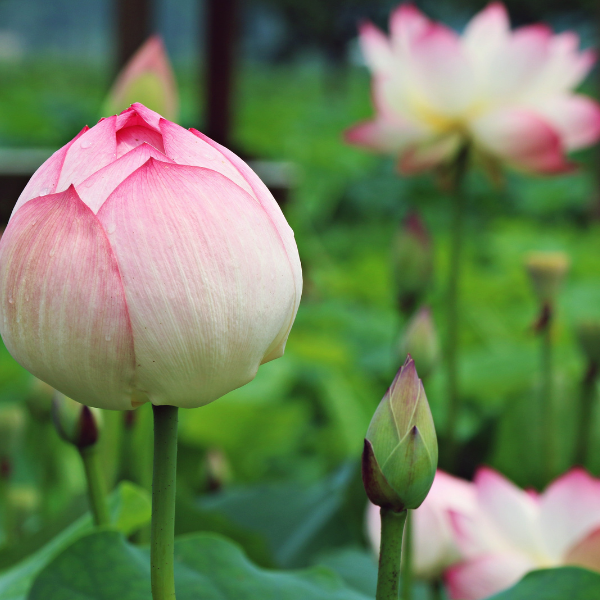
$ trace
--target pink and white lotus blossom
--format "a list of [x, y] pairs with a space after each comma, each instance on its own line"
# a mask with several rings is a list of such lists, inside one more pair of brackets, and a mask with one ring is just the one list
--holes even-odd
[[90, 129], [85, 128], [38, 169], [19, 198], [0, 243], [0, 332], [11, 355], [38, 378], [82, 404], [111, 409], [130, 409], [146, 401], [183, 407], [199, 407], [252, 380], [259, 365], [282, 355], [298, 307], [302, 286], [301, 268], [293, 233], [268, 189], [241, 159], [197, 131], [184, 129], [137, 103], [119, 115], [106, 118]]
[[[415, 576], [422, 579], [432, 579], [439, 578], [447, 567], [457, 563], [462, 557], [454, 540], [450, 511], [456, 511], [469, 516], [476, 508], [475, 486], [471, 482], [454, 477], [438, 469], [429, 494], [419, 508], [411, 512], [413, 523], [413, 568]], [[381, 528], [379, 507], [369, 503], [367, 514], [367, 530], [370, 542], [375, 552], [379, 552]]]
[[581, 469], [574, 469], [553, 482], [542, 494], [521, 490], [498, 473], [488, 468], [478, 470], [474, 481], [476, 490], [477, 510], [469, 514], [453, 510], [452, 517], [455, 540], [466, 560], [446, 571], [446, 581], [450, 597], [455, 600], [480, 600], [511, 586], [530, 570], [567, 565], [577, 565], [600, 571], [600, 480], [594, 478]]
[[400, 171], [408, 175], [450, 162], [467, 143], [484, 163], [504, 162], [527, 171], [541, 173], [559, 173], [573, 168], [564, 156], [567, 152], [591, 145], [600, 138], [600, 107], [594, 100], [571, 91], [584, 79], [596, 59], [591, 51], [580, 51], [578, 36], [570, 31], [556, 35], [542, 23], [511, 30], [507, 11], [501, 3], [494, 2], [474, 17], [461, 35], [441, 24], [430, 20], [411, 4], [402, 4], [391, 14], [389, 38], [371, 23], [363, 24], [360, 31], [360, 44], [373, 77], [373, 99], [377, 114], [373, 120], [355, 126], [346, 133], [348, 142], [382, 152], [398, 155]]

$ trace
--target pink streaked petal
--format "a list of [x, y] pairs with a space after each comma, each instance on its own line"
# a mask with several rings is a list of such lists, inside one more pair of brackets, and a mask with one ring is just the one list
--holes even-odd
[[134, 126], [136, 125], [123, 128], [118, 131], [116, 135], [117, 145], [117, 159], [143, 143], [149, 144], [165, 155], [163, 143], [162, 135], [146, 126]]
[[496, 100], [500, 100], [513, 97], [520, 94], [526, 94], [529, 87], [534, 85], [538, 76], [549, 58], [549, 50], [552, 37], [551, 31], [547, 27], [540, 25], [535, 25], [517, 29], [508, 40], [491, 58], [487, 70], [486, 84], [488, 96]]
[[537, 566], [526, 557], [515, 554], [490, 554], [460, 564], [450, 568], [446, 573], [445, 580], [448, 592], [451, 600], [481, 600], [510, 587], [516, 583], [528, 572]]
[[544, 492], [541, 499], [541, 526], [548, 550], [554, 559], [561, 560], [569, 549], [600, 527], [600, 480], [594, 478], [582, 469], [577, 468], [572, 470], [555, 481]]
[[147, 143], [143, 143], [114, 162], [96, 172], [76, 187], [81, 200], [96, 214], [104, 202], [119, 184], [150, 158], [154, 158], [160, 161], [175, 164], [170, 159]]
[[56, 191], [63, 191], [71, 185], [78, 185], [93, 173], [116, 159], [116, 137], [115, 133], [116, 117], [113, 116], [102, 120], [96, 125], [81, 135], [67, 150]]
[[523, 170], [542, 174], [563, 173], [572, 170], [573, 166], [566, 161], [560, 135], [547, 121], [533, 111], [522, 109], [507, 109], [488, 114], [471, 123], [471, 129], [476, 145], [482, 150]]
[[474, 63], [484, 66], [495, 53], [499, 52], [510, 36], [510, 23], [508, 14], [504, 5], [499, 2], [493, 2], [474, 16], [468, 24], [462, 36], [462, 44]]
[[224, 157], [223, 153], [200, 137], [174, 123], [163, 119], [160, 124], [166, 155], [178, 164], [206, 168], [213, 170], [223, 175], [249, 193], [253, 194], [252, 188], [237, 169]]
[[585, 538], [569, 550], [564, 558], [563, 563], [566, 565], [573, 565], [587, 568], [596, 571], [600, 571], [600, 527], [591, 533]]
[[407, 175], [412, 175], [424, 172], [447, 162], [455, 155], [460, 146], [461, 140], [460, 136], [456, 134], [447, 136], [437, 140], [414, 144], [401, 154], [398, 167], [401, 173]]
[[476, 487], [479, 507], [494, 524], [497, 529], [511, 546], [528, 554], [539, 555], [543, 553], [543, 546], [539, 522], [539, 503], [533, 499], [525, 492], [497, 472], [489, 468], [481, 468], [477, 471], [474, 481]]
[[[152, 77], [153, 93], [157, 95], [155, 101], [160, 106], [155, 106], [164, 117], [173, 120], [177, 118], [178, 106], [178, 96], [176, 82], [161, 36], [153, 35], [145, 42], [129, 61], [118, 76], [109, 95], [109, 104], [118, 110], [136, 99], [132, 95], [136, 90], [136, 86], [142, 78]], [[152, 115], [146, 113], [146, 117], [154, 122], [154, 127], [158, 126], [159, 116], [157, 112]], [[145, 106], [137, 104], [147, 111]]]
[[379, 118], [375, 120], [360, 123], [352, 127], [345, 132], [345, 140], [349, 143], [354, 145], [363, 147], [376, 152], [387, 153], [396, 153], [403, 149], [409, 144], [414, 141], [413, 129], [397, 121]]
[[467, 108], [473, 102], [473, 94], [475, 89], [472, 65], [463, 51], [459, 37], [455, 32], [439, 24], [434, 24], [423, 34], [413, 42], [411, 56], [411, 73], [428, 106], [442, 115], [452, 116]]
[[600, 139], [600, 105], [594, 100], [588, 97], [580, 95], [564, 95], [550, 98], [537, 108], [559, 133], [564, 147], [568, 150], [574, 150], [592, 145]]
[[0, 241], [0, 302], [4, 318], [0, 320], [2, 337], [13, 357], [37, 377], [72, 398], [86, 405], [123, 410], [132, 408], [131, 397], [135, 360], [130, 322], [119, 270], [104, 230], [94, 215], [79, 198], [71, 186], [67, 191], [35, 199], [22, 206], [15, 214]]
[[123, 111], [117, 116], [116, 129], [118, 131], [126, 127], [137, 126], [146, 126], [160, 133], [160, 121], [163, 117], [154, 111], [149, 109], [139, 102], [135, 102], [128, 108]]
[[136, 352], [136, 386], [145, 391], [153, 403], [192, 407], [201, 406], [252, 380], [268, 349], [283, 327], [288, 324], [295, 305], [295, 288], [286, 253], [276, 230], [258, 202], [223, 175], [207, 169], [164, 163], [151, 159], [116, 188], [97, 214], [107, 232], [121, 272], [132, 325]]
[[431, 503], [444, 508], [450, 508], [456, 511], [469, 514], [475, 510], [476, 506], [476, 490], [475, 485], [471, 482], [451, 475], [443, 471], [438, 470], [429, 494], [424, 503]]
[[432, 23], [413, 3], [406, 3], [401, 5], [392, 12], [390, 18], [390, 31], [394, 47], [398, 49], [406, 49], [410, 47], [413, 41], [421, 36], [431, 27]]
[[455, 544], [463, 556], [471, 559], [482, 555], [491, 553], [516, 551], [514, 547], [508, 543], [483, 511], [476, 509], [469, 513], [448, 509], [447, 512], [449, 517]]
[[214, 141], [195, 129], [189, 131], [217, 150], [237, 169], [251, 187], [253, 195], [258, 201], [275, 227], [280, 237], [286, 252], [294, 281], [295, 291], [295, 300], [294, 309], [289, 324], [282, 329], [263, 359], [263, 363], [283, 355], [286, 342], [300, 302], [303, 285], [301, 265], [293, 230], [289, 225], [275, 199], [264, 183], [248, 165], [232, 151]]
[[368, 66], [374, 72], [387, 72], [394, 68], [394, 59], [392, 49], [388, 39], [382, 31], [369, 22], [363, 22], [360, 27], [360, 31], [359, 40], [363, 55]]
[[33, 198], [54, 193], [56, 189], [67, 152], [71, 146], [86, 132], [90, 129], [86, 125], [70, 142], [57, 151], [38, 168], [25, 187], [13, 209], [11, 218], [22, 205]]

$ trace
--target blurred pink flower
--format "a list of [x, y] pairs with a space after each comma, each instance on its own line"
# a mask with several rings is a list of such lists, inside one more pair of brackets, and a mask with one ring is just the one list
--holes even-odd
[[583, 80], [595, 61], [592, 51], [580, 51], [577, 34], [569, 32], [554, 35], [547, 26], [541, 24], [522, 27], [511, 32], [507, 11], [501, 3], [494, 2], [472, 19], [461, 36], [445, 26], [431, 21], [411, 4], [402, 4], [391, 14], [389, 38], [370, 23], [363, 24], [360, 31], [360, 41], [367, 63], [373, 74], [373, 100], [377, 113], [375, 119], [355, 126], [346, 133], [348, 142], [380, 152], [398, 154], [400, 171], [407, 174], [420, 172], [449, 161], [467, 141], [471, 144], [477, 156], [486, 163], [501, 161], [530, 172], [554, 173], [567, 171], [573, 167], [565, 158], [566, 152], [592, 145], [600, 136], [600, 106], [588, 97], [571, 92]]
[[[454, 541], [449, 510], [458, 511], [462, 514], [469, 515], [476, 509], [475, 487], [472, 483], [452, 476], [438, 470], [429, 494], [419, 508], [411, 512], [413, 521], [413, 566], [415, 576], [424, 579], [430, 579], [440, 577], [448, 566], [456, 563], [462, 558]], [[379, 553], [380, 535], [380, 522], [379, 507], [369, 503], [367, 515], [367, 528], [370, 541], [375, 552]]]
[[36, 171], [19, 198], [0, 243], [0, 331], [9, 353], [34, 375], [71, 398], [92, 407], [127, 410], [147, 401], [189, 408], [206, 404], [253, 379], [260, 365], [282, 355], [299, 304], [302, 287], [301, 267], [294, 235], [274, 198], [255, 173], [236, 155], [195, 130], [186, 130], [138, 103], [116, 116], [105, 118], [91, 129], [85, 128]]
[[542, 494], [521, 490], [498, 473], [488, 468], [481, 468], [474, 479], [477, 501], [477, 510], [469, 514], [452, 510], [451, 515], [456, 543], [465, 558], [463, 562], [447, 570], [446, 581], [450, 597], [456, 600], [480, 600], [511, 586], [530, 570], [572, 564], [600, 571], [600, 480], [593, 478], [581, 469], [574, 469], [553, 482]]

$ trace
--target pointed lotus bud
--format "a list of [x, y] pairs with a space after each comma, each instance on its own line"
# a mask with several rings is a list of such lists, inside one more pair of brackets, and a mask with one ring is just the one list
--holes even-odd
[[440, 350], [439, 341], [433, 320], [430, 307], [421, 307], [415, 315], [410, 320], [400, 341], [399, 347], [401, 356], [411, 355], [421, 377], [425, 379], [431, 374], [438, 362], [440, 354]]
[[393, 262], [394, 274], [396, 282], [399, 307], [404, 312], [411, 312], [431, 283], [433, 272], [433, 250], [430, 236], [418, 214], [414, 211], [405, 218], [396, 235], [393, 247]]
[[600, 367], [600, 320], [593, 320], [589, 320], [583, 321], [578, 324], [576, 333], [581, 348], [589, 362], [594, 364], [598, 367]]
[[535, 295], [541, 304], [552, 304], [556, 298], [561, 285], [568, 270], [570, 262], [568, 256], [561, 252], [535, 252], [528, 255], [526, 259], [526, 267], [530, 277]]
[[102, 422], [102, 416], [99, 409], [85, 406], [58, 392], [56, 392], [53, 399], [52, 412], [53, 419], [57, 430], [61, 438], [67, 442], [72, 444], [79, 449], [94, 445], [98, 439]]
[[178, 119], [178, 93], [174, 74], [161, 38], [155, 35], [151, 37], [144, 43], [127, 63], [118, 76], [107, 98], [103, 115], [119, 113], [133, 103], [138, 102], [157, 112], [169, 120], [174, 121]]
[[428, 494], [434, 479], [437, 466], [438, 454], [437, 440], [433, 420], [422, 383], [418, 377], [413, 359], [409, 356], [380, 403], [373, 417], [366, 435], [362, 463], [363, 482], [368, 496], [373, 504], [396, 511], [418, 508]]

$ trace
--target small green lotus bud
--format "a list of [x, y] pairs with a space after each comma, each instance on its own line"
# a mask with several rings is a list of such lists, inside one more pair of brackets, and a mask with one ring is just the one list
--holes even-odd
[[32, 376], [31, 379], [27, 396], [25, 400], [26, 405], [32, 417], [37, 420], [42, 421], [50, 420], [51, 415], [52, 405], [52, 401], [54, 394], [54, 390], [51, 386], [35, 377]]
[[431, 283], [433, 274], [433, 249], [430, 236], [418, 214], [413, 212], [406, 217], [397, 232], [393, 247], [393, 265], [398, 297], [399, 306], [403, 312], [411, 312], [417, 304]]
[[417, 509], [429, 492], [436, 472], [438, 456], [437, 440], [433, 420], [422, 383], [417, 374], [413, 359], [409, 356], [380, 403], [369, 426], [365, 441], [362, 463], [363, 482], [370, 501], [376, 505], [399, 512], [406, 509]]
[[556, 298], [561, 285], [568, 270], [570, 262], [568, 256], [561, 252], [535, 252], [528, 255], [526, 259], [526, 267], [530, 277], [535, 295], [541, 304], [547, 303], [552, 304]]
[[587, 320], [581, 322], [578, 324], [576, 333], [581, 349], [590, 363], [594, 363], [598, 367], [600, 367], [600, 320]]
[[0, 405], [0, 459], [4, 459], [8, 458], [14, 453], [25, 428], [26, 422], [26, 415], [22, 407], [17, 404], [7, 404], [5, 405]]
[[417, 313], [411, 318], [401, 339], [399, 346], [401, 356], [411, 355], [422, 378], [427, 378], [433, 371], [439, 360], [440, 352], [439, 342], [436, 330], [433, 321], [431, 311], [429, 307], [421, 307]]
[[231, 483], [233, 476], [228, 458], [224, 452], [216, 448], [212, 448], [207, 451], [205, 461], [207, 486], [210, 491], [214, 492], [219, 490]]
[[93, 445], [97, 442], [102, 422], [102, 416], [99, 409], [85, 406], [75, 401], [59, 392], [56, 392], [53, 399], [52, 408], [52, 414], [54, 423], [59, 434], [64, 440], [80, 449]]

